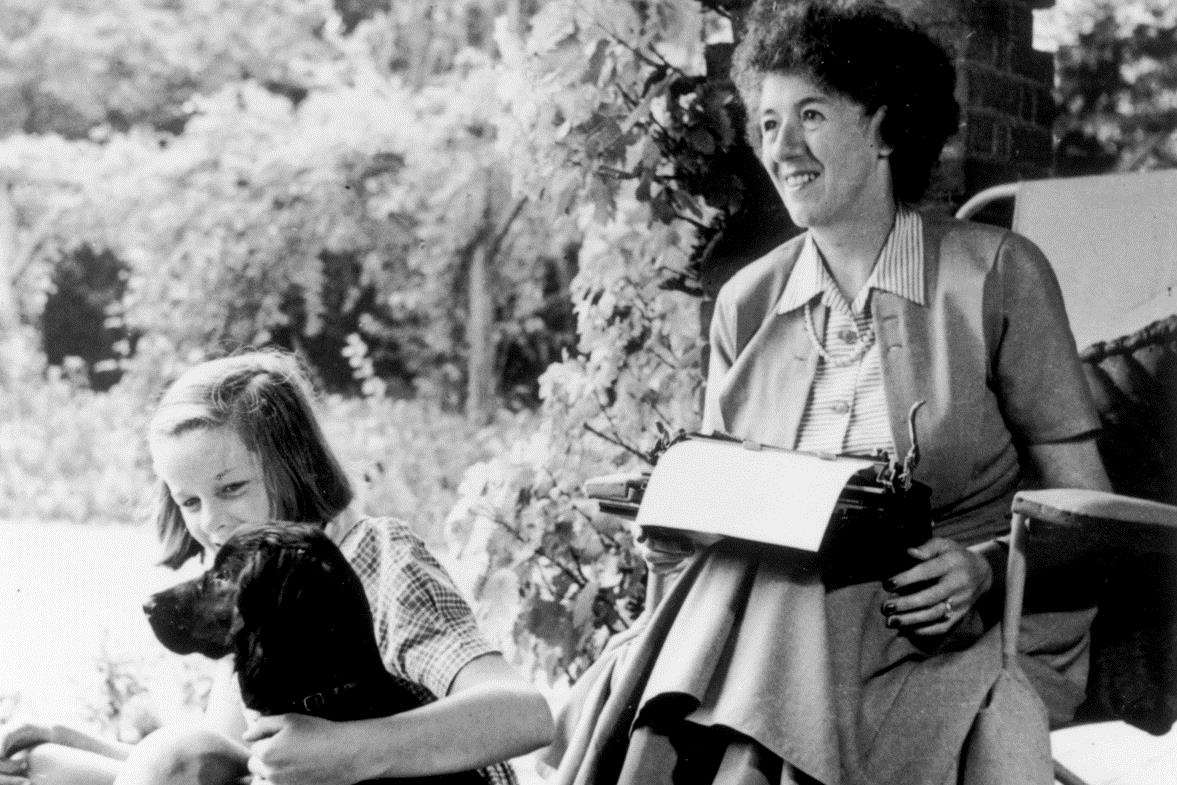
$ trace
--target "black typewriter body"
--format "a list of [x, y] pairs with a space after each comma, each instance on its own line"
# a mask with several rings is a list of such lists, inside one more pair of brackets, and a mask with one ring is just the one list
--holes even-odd
[[828, 588], [886, 579], [914, 566], [918, 562], [906, 550], [924, 544], [932, 535], [930, 508], [930, 487], [914, 481], [907, 487], [895, 487], [879, 472], [885, 472], [888, 463], [884, 458], [876, 468], [867, 469], [853, 477], [841, 494], [818, 553], [823, 579]]

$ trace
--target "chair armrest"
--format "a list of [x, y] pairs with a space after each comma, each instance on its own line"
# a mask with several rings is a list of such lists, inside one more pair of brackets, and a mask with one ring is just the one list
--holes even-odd
[[1177, 506], [1100, 491], [1083, 489], [1050, 489], [1019, 492], [1012, 503], [1012, 513], [1026, 517], [1031, 533], [1036, 529], [1058, 527], [1079, 528], [1085, 537], [1095, 538], [1100, 545], [1137, 552], [1157, 552], [1177, 554]]
[[1136, 553], [1160, 553], [1177, 554], [1177, 507], [1107, 492], [1083, 489], [1049, 489], [1017, 492], [1011, 507], [1012, 514], [1009, 557], [1007, 565], [1003, 627], [1003, 655], [1007, 666], [1015, 659], [1027, 566], [1027, 540], [1032, 535], [1047, 542], [1052, 559], [1067, 559], [1093, 548], [1114, 548]]

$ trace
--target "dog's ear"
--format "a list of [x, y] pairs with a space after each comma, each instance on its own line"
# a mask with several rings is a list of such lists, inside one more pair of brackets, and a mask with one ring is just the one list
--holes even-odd
[[294, 618], [315, 612], [314, 605], [321, 594], [317, 590], [322, 582], [317, 574], [323, 570], [322, 566], [304, 547], [265, 542], [254, 549], [242, 570], [239, 582], [238, 608], [248, 628], [257, 628], [285, 616]]

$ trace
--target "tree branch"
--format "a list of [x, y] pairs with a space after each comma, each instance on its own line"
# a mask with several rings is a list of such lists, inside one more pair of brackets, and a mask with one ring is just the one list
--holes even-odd
[[487, 257], [488, 263], [493, 261], [497, 255], [500, 247], [511, 227], [528, 201], [528, 197], [524, 195], [518, 198], [498, 228], [492, 236], [487, 249]]
[[585, 430], [614, 445], [649, 463], [648, 457], [641, 451], [625, 443], [618, 438], [610, 436], [596, 429], [587, 423], [583, 425]]

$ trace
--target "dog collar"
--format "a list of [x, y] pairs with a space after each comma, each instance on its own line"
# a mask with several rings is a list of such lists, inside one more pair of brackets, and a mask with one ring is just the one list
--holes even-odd
[[329, 706], [331, 702], [337, 700], [342, 696], [360, 688], [361, 682], [353, 681], [330, 689], [310, 694], [292, 703], [293, 707], [296, 712], [312, 715], [319, 715]]

